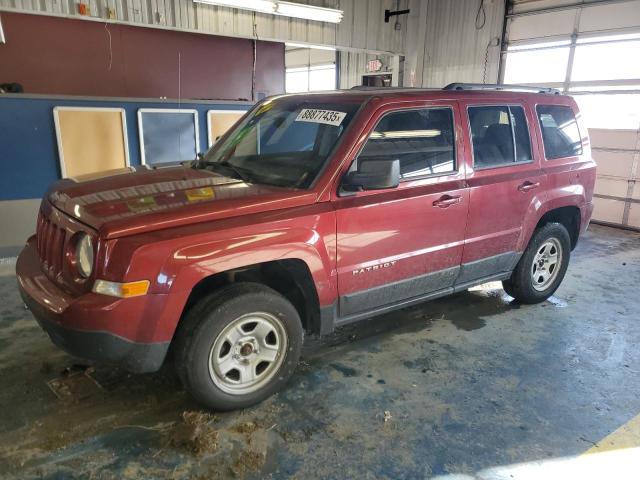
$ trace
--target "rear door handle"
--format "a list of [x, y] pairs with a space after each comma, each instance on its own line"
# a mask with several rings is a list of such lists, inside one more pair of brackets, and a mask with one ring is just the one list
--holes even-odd
[[433, 201], [433, 207], [446, 208], [452, 205], [457, 204], [461, 202], [461, 196], [443, 195], [440, 199]]
[[525, 182], [518, 186], [518, 190], [522, 192], [527, 192], [536, 188], [540, 186], [540, 182], [535, 182], [525, 181]]

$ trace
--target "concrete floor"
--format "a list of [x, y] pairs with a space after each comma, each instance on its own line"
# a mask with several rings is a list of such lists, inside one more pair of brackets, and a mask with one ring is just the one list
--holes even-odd
[[104, 366], [88, 369], [54, 347], [23, 308], [12, 276], [0, 276], [0, 473], [10, 478], [304, 478], [499, 478], [490, 472], [496, 467], [570, 457], [606, 446], [602, 438], [640, 413], [640, 291], [640, 234], [593, 225], [574, 253], [566, 279], [552, 300], [536, 306], [518, 306], [496, 285], [413, 307], [346, 328], [324, 339], [307, 339], [301, 366], [286, 389], [257, 407], [228, 414], [205, 414], [186, 396], [170, 371], [136, 377]]

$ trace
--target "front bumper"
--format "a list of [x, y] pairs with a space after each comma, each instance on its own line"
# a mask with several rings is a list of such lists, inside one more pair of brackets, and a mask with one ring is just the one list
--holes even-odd
[[[16, 266], [16, 274], [22, 298], [40, 325], [50, 337], [53, 343], [70, 354], [85, 359], [101, 363], [115, 364], [137, 373], [156, 371], [161, 367], [169, 346], [170, 340], [157, 341], [152, 338], [161, 334], [153, 323], [146, 328], [148, 322], [157, 322], [161, 315], [156, 315], [165, 303], [165, 295], [151, 295], [126, 299], [115, 298], [90, 293], [77, 297], [72, 297], [62, 290], [44, 275], [40, 268], [40, 261], [31, 239], [19, 255]], [[142, 338], [126, 338], [124, 334], [135, 335]]]

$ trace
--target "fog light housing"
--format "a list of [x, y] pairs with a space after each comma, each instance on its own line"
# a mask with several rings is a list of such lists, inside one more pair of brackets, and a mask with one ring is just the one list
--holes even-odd
[[102, 280], [96, 280], [92, 290], [94, 293], [123, 298], [127, 298], [145, 295], [148, 291], [149, 285], [150, 284], [148, 280], [121, 283]]

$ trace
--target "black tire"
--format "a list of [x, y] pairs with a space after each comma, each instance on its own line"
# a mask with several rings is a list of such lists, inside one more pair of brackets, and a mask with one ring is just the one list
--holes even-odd
[[[509, 279], [502, 282], [504, 290], [518, 301], [524, 304], [534, 304], [542, 302], [549, 298], [558, 288], [564, 277], [570, 260], [571, 242], [568, 230], [560, 223], [547, 223], [535, 231], [526, 249]], [[535, 289], [532, 271], [534, 259], [543, 245], [553, 239], [561, 247], [561, 258], [555, 278], [544, 290]]]
[[[175, 340], [175, 362], [177, 373], [186, 389], [198, 402], [211, 409], [218, 411], [225, 411], [245, 408], [258, 403], [280, 390], [290, 378], [295, 369], [299, 359], [303, 340], [303, 330], [298, 312], [288, 300], [275, 291], [263, 285], [255, 283], [236, 283], [223, 288], [202, 299], [189, 310], [181, 324]], [[284, 358], [267, 383], [251, 393], [241, 394], [226, 392], [215, 383], [209, 367], [210, 357], [214, 342], [230, 323], [244, 315], [256, 312], [265, 312], [277, 318], [286, 331], [287, 345], [284, 353]]]

